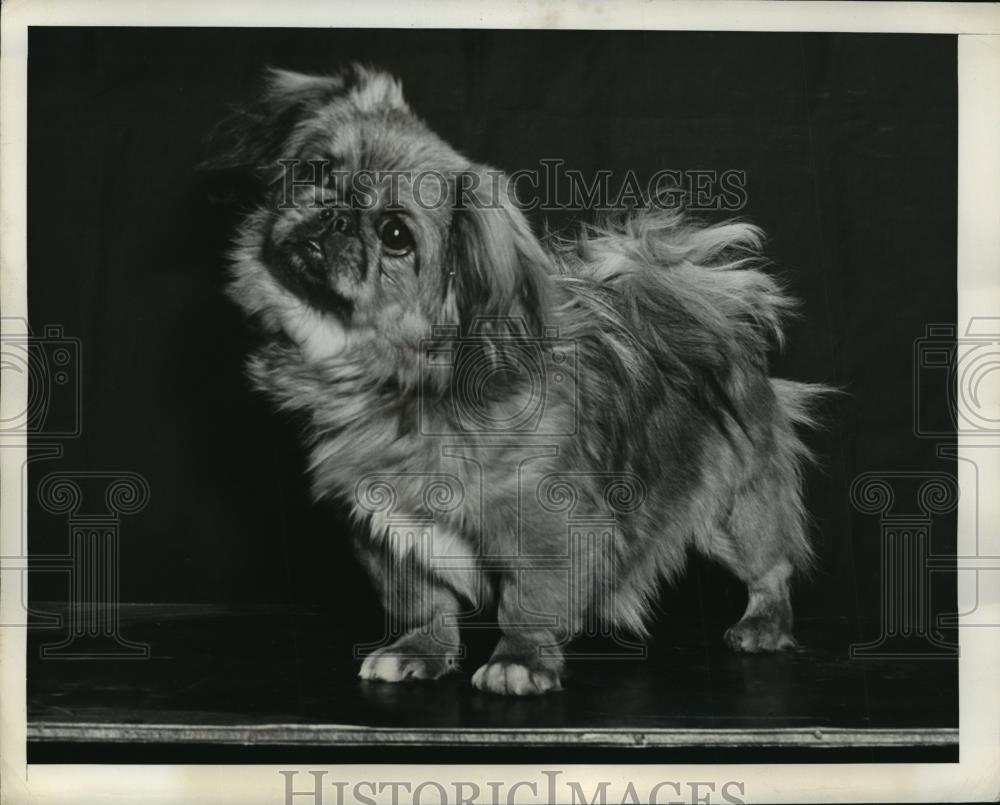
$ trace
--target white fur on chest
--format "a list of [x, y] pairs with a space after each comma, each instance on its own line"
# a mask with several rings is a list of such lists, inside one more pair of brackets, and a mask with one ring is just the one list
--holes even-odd
[[299, 346], [307, 360], [319, 362], [335, 357], [344, 351], [348, 343], [347, 331], [336, 317], [316, 310], [296, 300], [295, 303], [282, 308], [278, 314], [283, 329]]

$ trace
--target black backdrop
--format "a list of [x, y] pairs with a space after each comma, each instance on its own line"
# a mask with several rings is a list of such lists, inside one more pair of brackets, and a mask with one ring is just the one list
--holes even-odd
[[[223, 297], [225, 246], [235, 218], [232, 208], [214, 202], [194, 166], [204, 155], [204, 136], [232, 104], [250, 99], [265, 65], [324, 72], [351, 59], [377, 64], [401, 76], [410, 103], [444, 138], [472, 157], [509, 170], [537, 167], [540, 159], [557, 158], [588, 176], [599, 168], [646, 177], [663, 168], [746, 171], [747, 217], [768, 231], [770, 255], [805, 305], [774, 371], [793, 379], [834, 383], [850, 393], [827, 408], [828, 430], [810, 439], [821, 459], [807, 486], [820, 565], [796, 595], [800, 616], [845, 618], [869, 638], [879, 599], [878, 520], [852, 510], [847, 489], [859, 472], [953, 470], [935, 457], [936, 441], [914, 436], [912, 415], [913, 344], [929, 323], [953, 323], [956, 316], [956, 38], [944, 36], [601, 32], [35, 28], [29, 36], [29, 315], [35, 333], [54, 323], [81, 342], [82, 434], [63, 441], [64, 455], [32, 465], [28, 494], [31, 551], [36, 557], [66, 551], [66, 522], [38, 507], [34, 486], [48, 471], [132, 471], [148, 478], [152, 499], [143, 511], [122, 519], [121, 590], [123, 601], [296, 603], [378, 619], [378, 605], [348, 549], [343, 512], [309, 503], [295, 430], [251, 393], [240, 369], [248, 341], [238, 313]], [[741, 586], [710, 564], [698, 560], [680, 587], [663, 592], [663, 609], [737, 618], [744, 604]], [[42, 573], [31, 580], [34, 601], [65, 598], [66, 578]], [[942, 380], [926, 381], [931, 416], [946, 427], [946, 397]], [[954, 551], [954, 518], [935, 522], [934, 550]], [[555, 229], [568, 224], [571, 214], [547, 216]]]

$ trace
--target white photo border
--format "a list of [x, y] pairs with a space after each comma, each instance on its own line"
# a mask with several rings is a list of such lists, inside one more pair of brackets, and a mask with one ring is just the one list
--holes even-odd
[[[294, 0], [277, 4], [256, 0], [132, 2], [128, 0], [9, 0], [3, 4], [0, 36], [0, 308], [4, 317], [26, 317], [26, 162], [27, 35], [29, 26], [101, 26], [340, 27], [467, 28], [626, 29], [937, 33], [958, 34], [959, 128], [958, 327], [976, 317], [995, 317], [1000, 309], [1000, 11], [998, 4], [858, 2], [651, 2], [623, 0], [614, 3], [505, 0], [423, 0], [419, 3]], [[895, 801], [900, 802], [997, 800], [1000, 791], [1000, 633], [994, 628], [960, 628], [960, 763], [864, 764], [564, 766], [559, 770], [586, 787], [589, 780], [631, 780], [641, 793], [662, 780], [743, 781], [746, 802]], [[26, 765], [25, 628], [0, 628], [0, 802], [44, 805], [111, 802], [176, 803], [226, 802], [244, 805], [285, 802], [285, 779], [278, 770], [328, 770], [328, 779], [348, 782], [414, 777], [479, 783], [539, 779], [539, 767], [522, 765], [384, 766]], [[27, 447], [0, 437], [0, 558], [20, 554], [22, 513], [19, 477]], [[1000, 558], [1000, 496], [983, 496], [979, 502], [963, 498], [959, 505], [958, 555], [977, 555], [975, 518], [980, 522], [978, 552]], [[983, 623], [1000, 623], [1000, 572], [959, 573], [960, 611], [972, 606]], [[5, 561], [0, 586], [0, 623], [24, 623], [25, 575]], [[27, 377], [5, 371], [0, 399], [0, 415], [25, 409]], [[982, 489], [1000, 489], [1000, 449], [975, 453]], [[959, 454], [969, 454], [969, 438], [959, 438]], [[970, 599], [969, 584], [978, 578], [978, 592]], [[960, 484], [970, 463], [959, 461]], [[391, 802], [388, 788], [374, 799]]]

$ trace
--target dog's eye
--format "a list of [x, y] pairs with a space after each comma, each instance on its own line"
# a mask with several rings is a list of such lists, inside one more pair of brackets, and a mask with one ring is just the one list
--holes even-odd
[[413, 251], [414, 241], [410, 231], [399, 215], [387, 215], [381, 221], [378, 228], [379, 238], [386, 251], [395, 256], [404, 256]]

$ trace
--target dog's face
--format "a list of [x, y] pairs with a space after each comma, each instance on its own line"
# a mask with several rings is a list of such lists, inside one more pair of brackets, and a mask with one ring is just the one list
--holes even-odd
[[[329, 357], [358, 342], [379, 340], [402, 355], [431, 337], [434, 325], [457, 325], [466, 330], [485, 317], [519, 319], [531, 330], [539, 326], [547, 258], [509, 192], [502, 175], [470, 162], [435, 135], [409, 110], [398, 82], [386, 74], [355, 66], [339, 75], [316, 77], [276, 71], [256, 105], [233, 119], [224, 134], [225, 148], [216, 166], [250, 169], [265, 181], [264, 199], [244, 224], [237, 250], [233, 294], [248, 311], [258, 313], [299, 341], [310, 341], [313, 358]], [[330, 331], [317, 337], [316, 323]]]

